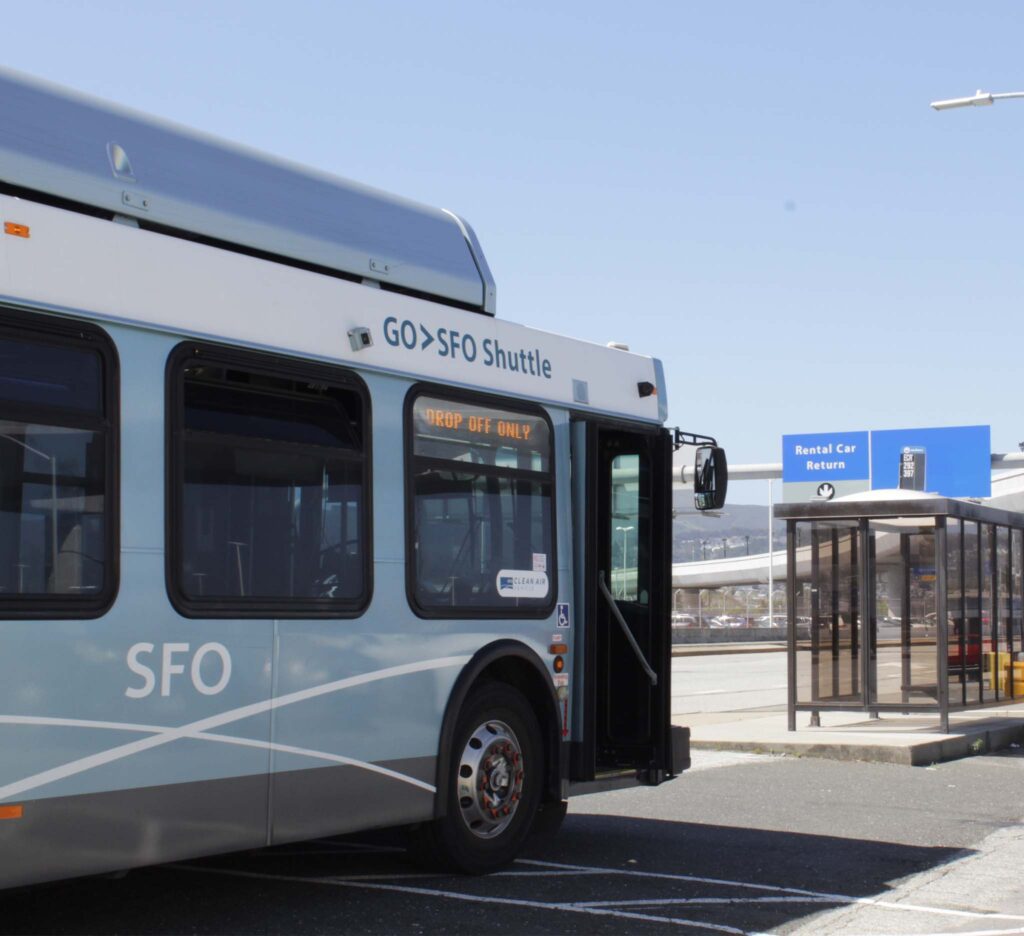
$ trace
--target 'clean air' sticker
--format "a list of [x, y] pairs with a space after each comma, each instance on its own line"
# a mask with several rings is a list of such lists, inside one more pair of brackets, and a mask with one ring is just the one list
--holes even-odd
[[549, 588], [549, 581], [546, 573], [526, 570], [500, 570], [496, 577], [496, 585], [499, 596], [506, 598], [546, 598]]

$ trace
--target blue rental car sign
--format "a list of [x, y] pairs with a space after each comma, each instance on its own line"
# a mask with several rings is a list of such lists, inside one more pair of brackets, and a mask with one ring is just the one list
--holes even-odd
[[783, 479], [784, 483], [864, 480], [870, 478], [869, 441], [869, 432], [840, 432], [797, 435], [787, 435], [783, 437]]
[[949, 427], [783, 435], [783, 466], [784, 498], [788, 501], [830, 498], [869, 490], [890, 489], [914, 490], [947, 497], [991, 497], [991, 434], [989, 426]]
[[954, 427], [904, 429], [871, 432], [871, 467], [872, 489], [901, 488], [923, 491], [949, 497], [991, 497], [991, 434], [989, 426], [961, 426]]

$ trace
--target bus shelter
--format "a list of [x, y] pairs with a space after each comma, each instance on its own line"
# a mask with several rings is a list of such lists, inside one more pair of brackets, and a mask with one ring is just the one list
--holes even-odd
[[788, 728], [795, 731], [797, 712], [810, 711], [812, 725], [818, 724], [821, 711], [867, 711], [874, 717], [886, 712], [938, 712], [943, 732], [949, 731], [949, 712], [1008, 702], [1024, 696], [1024, 621], [1022, 617], [1022, 563], [1024, 559], [1024, 515], [960, 500], [903, 492], [887, 492], [887, 499], [780, 505], [776, 515], [787, 522]]

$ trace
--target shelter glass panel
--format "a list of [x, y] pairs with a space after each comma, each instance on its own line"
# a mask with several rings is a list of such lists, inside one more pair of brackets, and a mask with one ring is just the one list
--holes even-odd
[[1011, 660], [1008, 651], [1008, 634], [1010, 626], [1010, 554], [1008, 528], [997, 525], [994, 529], [994, 582], [992, 651], [987, 654], [984, 667], [987, 691], [991, 691], [995, 699], [1004, 699], [1007, 693], [1008, 672]]
[[979, 525], [979, 544], [981, 560], [980, 575], [981, 609], [980, 630], [979, 676], [981, 683], [981, 692], [982, 702], [994, 701], [995, 693], [992, 679], [993, 671], [993, 655], [995, 648], [995, 629], [997, 617], [995, 606], [995, 587], [996, 563], [994, 537], [995, 529], [991, 524], [983, 523]]
[[1021, 616], [1024, 611], [1024, 600], [1022, 575], [1024, 563], [1024, 532], [1020, 529], [1010, 529], [1010, 595], [1009, 600], [1010, 614], [1008, 638], [1008, 649], [1011, 659], [1007, 683], [1007, 695], [1014, 698], [1024, 696], [1024, 621]]
[[981, 597], [980, 586], [981, 574], [980, 567], [981, 557], [979, 531], [979, 523], [966, 521], [963, 524], [963, 563], [964, 611], [963, 628], [955, 644], [951, 634], [949, 652], [951, 662], [956, 660], [961, 664], [963, 672], [963, 702], [966, 706], [980, 702], [981, 670]]
[[934, 704], [938, 697], [936, 650], [937, 613], [935, 535], [934, 521], [915, 518], [893, 518], [870, 521], [870, 533], [874, 557], [874, 590], [876, 610], [875, 652], [876, 676], [874, 688], [875, 701], [888, 704]]
[[863, 645], [859, 607], [859, 544], [857, 523], [848, 520], [797, 524], [797, 567], [804, 572], [797, 584], [797, 603], [795, 619], [797, 639], [797, 702], [819, 702], [823, 704], [861, 703], [860, 652]]
[[947, 545], [948, 665], [949, 703], [951, 707], [963, 706], [965, 681], [963, 650], [965, 628], [964, 597], [964, 575], [962, 521], [950, 518], [947, 522]]

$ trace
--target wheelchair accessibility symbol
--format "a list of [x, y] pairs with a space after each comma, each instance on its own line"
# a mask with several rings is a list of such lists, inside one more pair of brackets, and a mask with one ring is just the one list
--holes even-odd
[[557, 603], [557, 628], [570, 628], [570, 603]]

